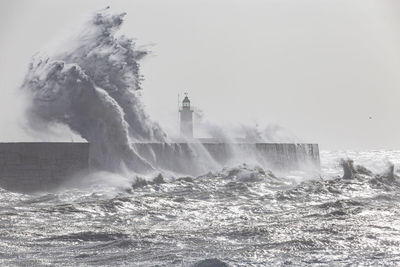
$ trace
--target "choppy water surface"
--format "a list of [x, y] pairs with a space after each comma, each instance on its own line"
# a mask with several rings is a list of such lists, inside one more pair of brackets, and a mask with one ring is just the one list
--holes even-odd
[[[400, 265], [400, 179], [396, 170], [394, 180], [387, 173], [389, 160], [395, 165], [395, 171], [400, 165], [400, 151], [340, 152], [326, 151], [321, 154], [322, 167], [321, 174], [295, 172], [284, 174], [246, 165], [231, 167], [197, 177], [158, 177], [151, 183], [134, 178], [133, 186], [98, 184], [85, 189], [70, 189], [51, 194], [27, 195], [0, 190], [0, 265], [49, 265], [78, 266], [93, 265], [134, 266], [253, 266], [282, 265], [294, 266], [311, 265]], [[351, 157], [358, 172], [352, 180], [341, 180], [343, 172], [338, 159]]]

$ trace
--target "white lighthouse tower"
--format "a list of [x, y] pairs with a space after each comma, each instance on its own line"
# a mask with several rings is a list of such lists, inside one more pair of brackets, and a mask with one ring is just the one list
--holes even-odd
[[193, 110], [192, 110], [190, 105], [190, 101], [187, 95], [187, 93], [185, 93], [185, 98], [183, 99], [181, 108], [179, 109], [180, 115], [180, 131], [181, 137], [185, 138], [189, 138], [192, 139], [193, 137]]

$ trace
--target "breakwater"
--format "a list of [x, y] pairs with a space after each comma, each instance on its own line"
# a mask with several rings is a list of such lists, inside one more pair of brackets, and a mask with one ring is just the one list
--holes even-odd
[[319, 168], [320, 164], [319, 149], [318, 144], [290, 143], [195, 143], [135, 143], [134, 146], [139, 154], [154, 165], [162, 168], [184, 173], [196, 175], [201, 174], [203, 162], [211, 160], [218, 164], [223, 166], [232, 163], [255, 163], [271, 169], [287, 169], [291, 170], [301, 168], [305, 166], [315, 167]]
[[89, 143], [0, 143], [0, 187], [4, 188], [11, 191], [30, 192], [39, 191], [46, 191], [55, 189], [63, 183], [68, 178], [78, 172], [88, 171], [89, 165]]
[[[193, 175], [201, 175], [213, 168], [215, 169], [237, 163], [255, 163], [271, 169], [297, 169], [306, 166], [319, 167], [320, 162], [318, 144], [244, 143], [134, 143], [133, 145], [138, 155], [158, 169], [173, 171], [179, 173]], [[25, 192], [46, 191], [54, 190], [76, 174], [98, 169], [91, 161], [90, 154], [91, 147], [89, 143], [0, 143], [0, 187], [13, 191]]]

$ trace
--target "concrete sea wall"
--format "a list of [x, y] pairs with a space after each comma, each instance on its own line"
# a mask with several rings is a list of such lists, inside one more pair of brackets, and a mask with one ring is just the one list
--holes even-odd
[[268, 143], [169, 143], [135, 143], [134, 145], [139, 154], [156, 166], [167, 169], [183, 173], [192, 174], [201, 174], [208, 169], [202, 167], [206, 166], [207, 157], [218, 164], [223, 165], [231, 163], [243, 163], [243, 162], [260, 164], [265, 167], [273, 169], [297, 169], [305, 167], [319, 168], [320, 164], [319, 149], [318, 144]]
[[75, 173], [88, 170], [89, 150], [89, 143], [0, 143], [0, 187], [13, 191], [27, 192], [42, 191], [47, 191], [56, 188], [64, 182], [67, 178]]
[[[319, 149], [317, 144], [308, 144], [238, 143], [233, 144], [223, 143], [135, 143], [134, 146], [138, 154], [150, 162], [157, 168], [178, 172], [183, 174], [198, 175], [206, 173], [213, 169], [218, 169], [223, 166], [240, 163], [256, 163], [271, 169], [296, 169], [306, 166], [319, 167]], [[27, 192], [46, 191], [55, 189], [64, 183], [68, 178], [79, 172], [90, 171], [90, 147], [88, 143], [0, 143], [0, 187], [13, 191]]]

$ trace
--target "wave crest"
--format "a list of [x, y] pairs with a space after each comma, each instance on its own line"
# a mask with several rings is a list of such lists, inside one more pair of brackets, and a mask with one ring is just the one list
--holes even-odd
[[126, 168], [140, 172], [152, 169], [152, 165], [140, 156], [132, 144], [135, 141], [163, 141], [167, 138], [160, 126], [149, 119], [141, 101], [140, 84], [143, 78], [139, 73], [139, 62], [148, 52], [136, 48], [133, 40], [123, 36], [115, 36], [123, 21], [124, 14], [109, 14], [107, 9], [95, 14], [83, 29], [81, 33], [71, 39], [70, 43], [49, 57], [39, 54], [32, 59], [22, 89], [30, 94], [32, 100], [28, 112], [32, 129], [39, 131], [51, 127], [52, 123], [59, 123], [67, 125], [72, 130], [91, 143], [91, 153], [90, 157], [92, 167], [114, 171], [119, 171]]

